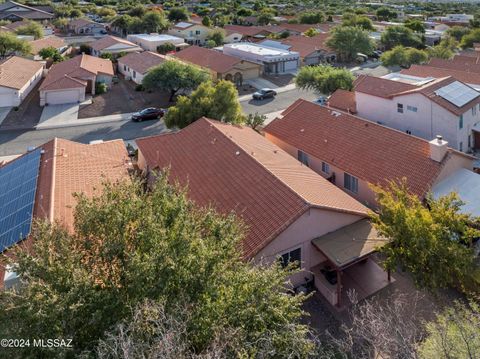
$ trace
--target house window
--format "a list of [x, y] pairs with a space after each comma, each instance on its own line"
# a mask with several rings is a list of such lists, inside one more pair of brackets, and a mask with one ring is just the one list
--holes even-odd
[[309, 165], [309, 161], [308, 156], [307, 154], [300, 150], [298, 150], [298, 152], [297, 157], [299, 161], [303, 163], [303, 164], [307, 166]]
[[354, 193], [358, 193], [358, 179], [355, 177], [347, 173], [344, 173], [344, 188], [345, 188]]
[[397, 111], [398, 113], [402, 113], [404, 112], [403, 105], [404, 104], [398, 103], [397, 104]]
[[195, 33], [196, 35], [200, 35], [201, 33], [201, 31], [200, 30], [196, 30]]
[[472, 111], [472, 115], [475, 116], [477, 112], [477, 107], [475, 106], [473, 106], [471, 110]]
[[461, 151], [462, 153], [463, 149], [463, 142], [460, 142], [459, 145], [459, 151]]
[[136, 73], [137, 72], [133, 71], [133, 78], [136, 78]]
[[322, 172], [326, 174], [329, 174], [330, 171], [329, 164], [325, 162], [322, 162]]
[[301, 261], [301, 248], [298, 248], [281, 255], [279, 259], [282, 266], [282, 267], [286, 267], [288, 264], [296, 262], [299, 265]]
[[127, 66], [125, 64], [124, 66], [124, 71], [126, 71], [127, 70]]
[[418, 108], [417, 110], [417, 107], [411, 106], [407, 106], [407, 110], [413, 112], [417, 112]]
[[459, 120], [459, 129], [462, 129], [463, 127], [463, 115], [460, 115]]
[[471, 135], [468, 135], [468, 148], [469, 150], [472, 146], [471, 145]]

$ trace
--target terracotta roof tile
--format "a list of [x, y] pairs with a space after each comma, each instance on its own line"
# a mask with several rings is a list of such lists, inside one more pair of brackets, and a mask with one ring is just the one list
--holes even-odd
[[283, 44], [291, 46], [290, 51], [294, 51], [299, 52], [301, 57], [305, 57], [316, 51], [320, 50], [328, 52], [335, 52], [325, 44], [330, 35], [326, 33], [322, 33], [316, 35], [312, 37], [300, 36], [302, 35], [288, 37], [288, 38], [282, 41]]
[[32, 47], [32, 51], [31, 53], [35, 55], [41, 50], [48, 47], [61, 48], [67, 45], [63, 38], [58, 37], [54, 35], [50, 36], [35, 40], [30, 42], [30, 43]]
[[130, 53], [118, 59], [118, 63], [127, 65], [128, 67], [141, 74], [146, 74], [151, 68], [159, 65], [165, 61], [166, 57], [163, 55], [148, 51], [131, 53]]
[[135, 44], [125, 39], [119, 38], [120, 37], [109, 36], [105, 36], [89, 44], [89, 46], [93, 49], [97, 51], [100, 51], [104, 49], [117, 44], [121, 44], [135, 48], [139, 47]]
[[339, 109], [346, 112], [354, 114], [356, 113], [356, 101], [354, 92], [341, 89], [337, 89], [330, 97], [328, 100], [328, 106], [334, 108]]
[[428, 65], [435, 67], [454, 70], [458, 70], [475, 73], [480, 73], [480, 64], [477, 63], [477, 61], [470, 61], [471, 58], [466, 56], [455, 56], [452, 60], [448, 60], [437, 58], [433, 58], [429, 61]]
[[27, 85], [37, 72], [38, 72], [44, 67], [43, 63], [31, 60], [16, 56], [14, 56], [0, 61], [0, 86], [16, 89], [20, 89]]
[[252, 257], [292, 223], [303, 213], [310, 208], [314, 207], [366, 216], [367, 210], [364, 206], [254, 131], [250, 128], [226, 124], [203, 118], [177, 133], [150, 137], [137, 140], [137, 144], [150, 169], [170, 167], [170, 175], [182, 185], [188, 185], [190, 198], [202, 206], [212, 205], [223, 214], [234, 211], [243, 219], [248, 227], [248, 232], [243, 244], [245, 257]]
[[389, 181], [407, 178], [409, 186], [412, 192], [420, 196], [424, 196], [440, 171], [442, 164], [431, 159], [428, 141], [374, 123], [346, 113], [320, 106], [304, 100], [299, 100], [283, 112], [284, 117], [275, 120], [265, 127], [265, 132], [303, 151], [308, 154], [343, 170], [362, 180], [373, 184], [386, 185]]
[[206, 68], [218, 73], [224, 73], [230, 70], [237, 64], [243, 60], [232, 56], [226, 55], [218, 51], [196, 46], [191, 46], [184, 49], [174, 55], [178, 59], [197, 65], [201, 67]]

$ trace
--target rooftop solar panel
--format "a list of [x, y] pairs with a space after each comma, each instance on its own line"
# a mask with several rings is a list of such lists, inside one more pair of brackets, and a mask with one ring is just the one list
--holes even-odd
[[468, 86], [458, 81], [455, 81], [450, 84], [439, 89], [434, 93], [439, 96], [440, 96], [453, 104], [458, 107], [461, 107], [479, 96], [480, 96], [480, 93]]
[[30, 232], [31, 228], [35, 196], [39, 171], [41, 153], [41, 149], [36, 149], [0, 168], [0, 253], [9, 247], [26, 238]]

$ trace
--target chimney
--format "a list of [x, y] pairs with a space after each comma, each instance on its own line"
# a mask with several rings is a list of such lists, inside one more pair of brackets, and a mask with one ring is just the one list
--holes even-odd
[[436, 139], [432, 140], [429, 142], [430, 150], [430, 158], [435, 161], [438, 162], [442, 162], [443, 158], [444, 158], [448, 148], [448, 142], [444, 140], [442, 136], [437, 134]]

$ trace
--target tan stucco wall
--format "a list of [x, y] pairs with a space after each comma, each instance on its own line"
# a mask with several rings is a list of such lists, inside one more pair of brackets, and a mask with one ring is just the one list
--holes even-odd
[[446, 161], [439, 175], [436, 179], [433, 185], [440, 182], [444, 179], [460, 169], [464, 168], [469, 170], [473, 170], [473, 159], [458, 153], [452, 152], [449, 157]]

